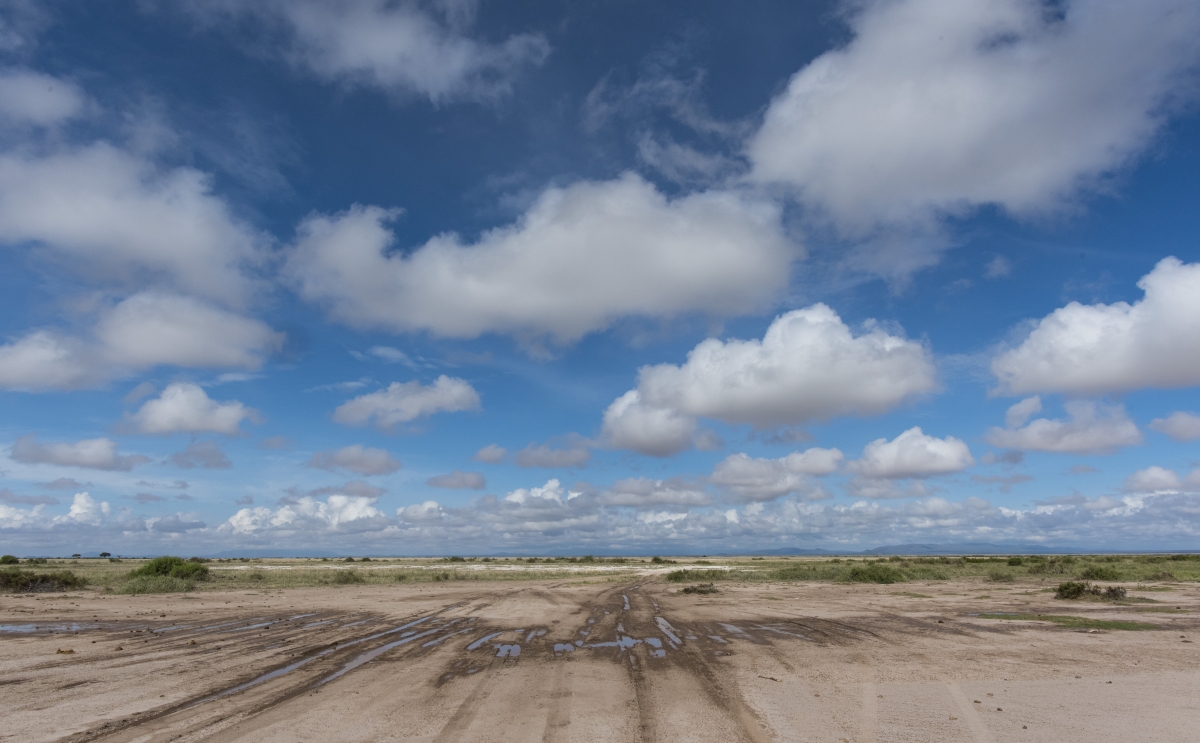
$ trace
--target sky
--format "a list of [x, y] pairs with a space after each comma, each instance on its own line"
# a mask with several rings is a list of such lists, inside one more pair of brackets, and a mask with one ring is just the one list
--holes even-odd
[[1197, 550], [1200, 538], [1200, 5], [1188, 0], [896, 0], [688, 2], [496, 0], [0, 0], [0, 551], [18, 554], [716, 554], [792, 548], [851, 551], [898, 544], [997, 544], [1023, 549]]

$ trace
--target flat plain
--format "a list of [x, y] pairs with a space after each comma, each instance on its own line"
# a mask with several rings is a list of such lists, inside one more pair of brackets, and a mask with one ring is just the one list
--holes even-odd
[[[1060, 601], [1053, 592], [1058, 576], [956, 574], [951, 564], [944, 579], [881, 584], [811, 579], [772, 580], [765, 567], [745, 560], [692, 565], [555, 563], [535, 566], [380, 562], [352, 567], [366, 582], [331, 582], [346, 566], [292, 560], [213, 566], [213, 581], [192, 592], [131, 595], [100, 589], [0, 596], [0, 741], [820, 741], [834, 743], [881, 741], [1193, 741], [1200, 726], [1200, 588], [1194, 581], [1125, 581], [1126, 601]], [[825, 569], [829, 561], [774, 562], [795, 573]], [[715, 593], [684, 593], [695, 576], [714, 577]], [[720, 581], [720, 571], [747, 573]]]

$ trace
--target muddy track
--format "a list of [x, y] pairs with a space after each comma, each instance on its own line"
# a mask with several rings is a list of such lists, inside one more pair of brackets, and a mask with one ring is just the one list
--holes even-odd
[[[699, 599], [661, 582], [640, 580], [617, 584], [465, 584], [387, 591], [335, 591], [187, 604], [165, 598], [142, 602], [162, 609], [130, 611], [117, 604], [80, 607], [81, 622], [59, 608], [46, 624], [31, 623], [0, 637], [7, 651], [0, 661], [0, 687], [9, 715], [0, 740], [145, 742], [372, 741], [380, 739], [526, 741], [761, 741], [815, 739], [884, 740], [899, 708], [888, 707], [892, 699], [925, 692], [928, 705], [947, 707], [945, 740], [968, 739], [992, 723], [978, 708], [965, 717], [958, 697], [985, 698], [960, 671], [998, 662], [1007, 682], [1015, 660], [985, 643], [1037, 643], [1053, 634], [1057, 643], [1086, 643], [1085, 647], [1042, 645], [1028, 667], [1041, 674], [1074, 667], [1120, 638], [1017, 623], [990, 624], [961, 610], [929, 612], [881, 608], [877, 594], [858, 604], [848, 591], [823, 602], [820, 617], [808, 615], [811, 595], [788, 602], [746, 587]], [[1160, 617], [1177, 631], [1126, 633], [1145, 643], [1176, 643], [1159, 658], [1188, 670], [1194, 615]], [[888, 662], [910, 663], [908, 675], [929, 675], [932, 690], [894, 692]], [[1131, 656], [1133, 663], [1149, 663], [1145, 647]], [[1079, 670], [1066, 678], [1082, 685], [1087, 673]], [[936, 666], [938, 656], [955, 658], [950, 665]]]

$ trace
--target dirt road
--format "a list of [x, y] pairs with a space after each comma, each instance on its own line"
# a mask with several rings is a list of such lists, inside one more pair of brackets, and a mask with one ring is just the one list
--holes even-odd
[[[826, 741], [833, 743], [880, 741], [1187, 741], [1200, 736], [1200, 651], [1195, 643], [1200, 591], [1190, 584], [1152, 595], [1159, 603], [1143, 606], [1069, 605], [1035, 588], [1001, 589], [962, 583], [862, 587], [817, 583], [728, 586], [712, 597], [680, 594], [678, 587], [650, 579], [625, 583], [476, 582], [133, 597], [86, 593], [0, 598], [0, 741]], [[1004, 621], [973, 616], [981, 612], [1055, 613], [1142, 621], [1157, 628], [1143, 631], [1079, 631], [1040, 621]]]

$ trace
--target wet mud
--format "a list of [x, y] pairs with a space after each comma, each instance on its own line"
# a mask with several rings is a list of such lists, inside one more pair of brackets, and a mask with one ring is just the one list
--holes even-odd
[[[981, 621], [955, 599], [917, 609], [884, 593], [835, 587], [799, 589], [736, 588], [702, 600], [663, 583], [458, 587], [441, 590], [300, 590], [276, 597], [214, 595], [190, 605], [168, 597], [129, 599], [80, 597], [66, 605], [3, 604], [0, 643], [11, 651], [0, 662], [0, 698], [10, 715], [0, 740], [58, 741], [461, 740], [722, 740], [885, 740], [893, 727], [924, 740], [1004, 740], [1009, 719], [1024, 718], [1021, 740], [1077, 740], [1045, 713], [1047, 688], [1061, 694], [1083, 678], [1058, 666], [1127, 679], [1156, 673], [1164, 683], [1200, 688], [1194, 647], [1184, 643], [1195, 625], [1192, 613], [1165, 617], [1159, 632], [1080, 634], [1032, 623]], [[1024, 700], [1006, 699], [1007, 717], [987, 717], [982, 701], [962, 709], [962, 698], [1000, 693], [975, 691], [979, 684], [1023, 689]], [[895, 696], [925, 699], [919, 712], [892, 709]], [[1154, 731], [1130, 728], [1135, 740]], [[1182, 720], [1200, 723], [1193, 709]]]

